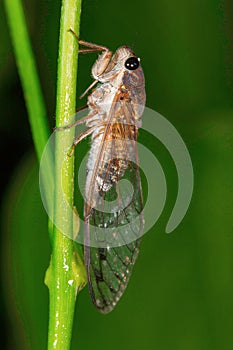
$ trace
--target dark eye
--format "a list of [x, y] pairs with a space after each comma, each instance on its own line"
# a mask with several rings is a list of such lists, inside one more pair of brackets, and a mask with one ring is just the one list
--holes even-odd
[[136, 70], [139, 66], [139, 59], [136, 57], [130, 57], [126, 60], [125, 65], [125, 67], [129, 70]]

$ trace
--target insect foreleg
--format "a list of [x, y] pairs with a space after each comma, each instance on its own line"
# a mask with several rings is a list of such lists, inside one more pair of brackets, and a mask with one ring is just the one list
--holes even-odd
[[91, 53], [97, 51], [102, 51], [101, 55], [98, 58], [92, 68], [92, 75], [95, 79], [93, 83], [88, 87], [80, 97], [80, 98], [84, 97], [89, 90], [101, 79], [101, 77], [104, 73], [110, 62], [112, 55], [112, 53], [107, 47], [82, 40], [80, 40], [77, 34], [70, 28], [69, 30], [75, 37], [78, 41], [79, 45], [82, 45], [87, 47], [89, 49], [79, 49], [79, 53]]
[[[80, 40], [77, 34], [70, 28], [69, 30], [75, 37], [78, 41], [79, 45], [82, 45], [87, 47], [91, 49], [90, 53], [91, 52], [100, 51], [108, 51], [110, 50], [106, 47], [101, 45], [95, 44], [82, 40]], [[79, 53], [80, 52], [85, 52], [85, 49], [81, 49], [81, 51], [79, 49]]]
[[89, 90], [101, 79], [109, 64], [112, 56], [112, 52], [107, 49], [108, 50], [104, 50], [101, 55], [99, 55], [98, 59], [97, 59], [92, 68], [92, 76], [93, 76], [95, 80], [94, 81], [84, 92], [80, 97], [80, 98], [84, 97]]

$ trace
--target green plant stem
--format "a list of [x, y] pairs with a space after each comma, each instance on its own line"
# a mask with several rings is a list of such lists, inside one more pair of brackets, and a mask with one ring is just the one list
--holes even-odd
[[31, 128], [34, 143], [38, 159], [40, 160], [43, 150], [49, 136], [49, 129], [46, 116], [46, 111], [39, 80], [37, 73], [36, 64], [31, 46], [22, 4], [20, 0], [5, 0], [5, 7], [11, 36], [16, 59], [16, 61], [23, 89], [26, 104], [29, 116], [29, 120]]
[[[52, 238], [52, 253], [50, 265], [46, 275], [46, 282], [49, 288], [50, 300], [49, 335], [48, 336], [48, 349], [57, 349], [66, 350], [70, 349], [70, 345], [76, 297], [77, 293], [83, 286], [86, 280], [86, 276], [81, 259], [75, 259], [74, 245], [73, 240], [64, 235], [58, 228], [54, 226]], [[79, 34], [80, 15], [81, 7], [81, 0], [63, 0], [61, 12], [58, 69], [57, 94], [56, 123], [58, 127], [71, 123], [72, 117], [75, 113], [76, 91], [77, 61], [78, 44], [76, 39], [69, 31], [70, 27]], [[62, 205], [64, 195], [67, 202], [72, 209], [73, 205], [73, 190], [74, 157], [67, 157], [67, 151], [72, 143], [73, 135], [72, 129], [68, 132], [57, 132], [55, 143], [55, 191], [56, 195], [54, 209], [55, 223], [66, 222], [66, 231], [72, 239], [73, 231], [73, 212]], [[58, 185], [62, 183], [62, 188]]]
[[[74, 310], [77, 292], [86, 284], [86, 273], [81, 258], [74, 252], [73, 240], [67, 237], [54, 226], [51, 237], [52, 247], [51, 262], [46, 274], [46, 283], [49, 287], [50, 301], [49, 329], [48, 340], [48, 349], [60, 349], [65, 350], [70, 348]], [[49, 136], [49, 130], [46, 117], [46, 112], [36, 68], [36, 65], [28, 34], [23, 8], [20, 0], [5, 0], [5, 6], [19, 73], [27, 106], [32, 133], [37, 155], [39, 160]], [[62, 0], [58, 69], [57, 96], [56, 121], [57, 126], [63, 126], [70, 123], [75, 112], [76, 90], [77, 62], [78, 42], [69, 31], [71, 27], [77, 34], [80, 22], [81, 0]], [[55, 195], [54, 212], [55, 222], [59, 222], [60, 218], [67, 223], [66, 231], [72, 239], [73, 227], [73, 215], [72, 210], [67, 212], [65, 208], [61, 205], [64, 195], [70, 207], [73, 207], [73, 177], [74, 159], [67, 157], [63, 165], [64, 155], [73, 137], [72, 130], [70, 133], [57, 133], [55, 149]], [[58, 185], [62, 181], [62, 191]]]

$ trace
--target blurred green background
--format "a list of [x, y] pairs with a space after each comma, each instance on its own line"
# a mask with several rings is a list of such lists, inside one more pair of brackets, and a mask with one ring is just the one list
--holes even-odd
[[[131, 45], [141, 58], [146, 78], [147, 105], [165, 116], [177, 128], [188, 148], [193, 162], [195, 182], [193, 198], [186, 216], [177, 229], [169, 236], [164, 233], [166, 224], [173, 207], [177, 191], [177, 178], [174, 164], [163, 146], [155, 141], [152, 147], [164, 170], [168, 185], [168, 196], [165, 208], [156, 226], [144, 237], [140, 254], [128, 287], [119, 304], [113, 312], [105, 316], [98, 313], [91, 304], [87, 288], [78, 297], [74, 326], [72, 349], [113, 349], [206, 350], [233, 349], [233, 237], [232, 231], [233, 165], [232, 158], [233, 140], [232, 85], [233, 69], [233, 4], [231, 0], [184, 0], [112, 1], [83, 0], [81, 26], [81, 38], [107, 46], [113, 50], [123, 44]], [[0, 47], [1, 151], [2, 215], [1, 262], [2, 278], [1, 301], [1, 328], [5, 337], [1, 339], [3, 349], [28, 349], [39, 350], [46, 349], [48, 316], [48, 292], [43, 282], [45, 271], [49, 263], [50, 248], [47, 230], [47, 218], [40, 199], [38, 183], [38, 167], [35, 156], [22, 92], [12, 50], [3, 6], [0, 2], [0, 19], [1, 41]], [[45, 98], [50, 126], [54, 125], [57, 53], [60, 2], [48, 0], [25, 0], [24, 5]], [[80, 57], [78, 84], [78, 95], [91, 83], [90, 68], [96, 56], [92, 54]]]

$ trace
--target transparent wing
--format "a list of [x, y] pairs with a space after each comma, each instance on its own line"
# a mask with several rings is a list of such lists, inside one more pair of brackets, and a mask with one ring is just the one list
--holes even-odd
[[85, 209], [86, 230], [85, 235], [85, 261], [88, 274], [89, 289], [93, 302], [97, 309], [104, 313], [110, 312], [114, 308], [124, 291], [126, 287], [139, 251], [140, 239], [143, 228], [143, 212], [142, 195], [137, 154], [137, 127], [132, 119], [134, 115], [130, 104], [122, 101], [114, 105], [104, 133], [92, 175], [92, 179], [87, 182], [88, 186], [85, 190], [88, 194]]
[[[94, 304], [101, 312], [106, 313], [111, 311], [117, 303], [126, 287], [139, 251], [140, 239], [139, 237], [143, 228], [141, 189], [138, 185], [138, 178], [139, 174], [138, 170], [129, 168], [128, 170], [131, 174], [131, 179], [134, 178], [133, 184], [135, 185], [133, 195], [128, 205], [117, 211], [109, 212], [99, 211], [93, 208], [87, 220], [86, 234], [95, 246], [85, 245], [85, 261], [88, 274], [89, 289]], [[108, 192], [109, 199], [113, 198], [115, 184]], [[125, 197], [125, 194], [119, 193], [119, 200]], [[106, 210], [110, 211], [111, 203], [110, 201]]]
[[89, 260], [88, 265], [88, 276], [89, 288], [92, 300], [97, 309], [98, 309], [103, 313], [108, 313], [114, 308], [122, 295], [127, 285], [135, 261], [139, 251], [139, 240], [138, 240], [125, 246], [110, 248], [107, 252], [107, 248], [92, 248], [88, 249], [87, 256]]

